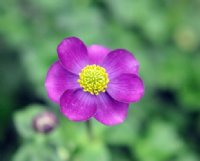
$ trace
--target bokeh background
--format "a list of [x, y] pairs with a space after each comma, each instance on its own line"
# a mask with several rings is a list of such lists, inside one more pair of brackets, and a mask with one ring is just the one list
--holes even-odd
[[[0, 161], [7, 161], [112, 161], [200, 161], [200, 37], [200, 0], [194, 0], [39, 0], [0, 0], [0, 7]], [[145, 84], [145, 95], [141, 101], [135, 104], [131, 105], [127, 119], [123, 124], [112, 127], [107, 127], [92, 119], [92, 140], [84, 123], [76, 123], [68, 121], [59, 111], [59, 107], [51, 102], [47, 97], [44, 86], [44, 81], [48, 68], [57, 58], [56, 47], [62, 39], [71, 36], [76, 36], [82, 39], [87, 45], [96, 44], [101, 44], [113, 49], [118, 48], [124, 48], [130, 50], [140, 62], [140, 74]], [[32, 119], [39, 113], [47, 110], [53, 111], [59, 119], [59, 124], [54, 130], [46, 135], [34, 131], [32, 127]]]

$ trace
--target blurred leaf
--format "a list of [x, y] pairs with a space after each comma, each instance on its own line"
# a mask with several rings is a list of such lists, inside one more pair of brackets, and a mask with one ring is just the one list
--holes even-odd
[[74, 158], [74, 161], [110, 161], [110, 158], [107, 148], [100, 143], [98, 142], [90, 142], [87, 146], [83, 147], [76, 155]]
[[105, 131], [102, 135], [102, 136], [107, 143], [114, 145], [130, 145], [135, 144], [135, 143], [139, 137], [140, 133], [140, 128], [142, 127], [142, 123], [144, 118], [144, 113], [143, 109], [140, 108], [138, 103], [138, 105], [131, 105], [129, 111], [127, 118], [122, 124], [111, 127], [107, 127]]
[[33, 136], [35, 133], [34, 129], [33, 131], [32, 121], [33, 117], [37, 115], [39, 113], [45, 111], [45, 107], [40, 105], [35, 105], [37, 104], [28, 106], [24, 109], [19, 111], [14, 114], [14, 120], [15, 126], [17, 130], [21, 137], [25, 138], [29, 138]]
[[147, 132], [144, 137], [139, 140], [138, 141], [136, 145], [133, 145], [133, 152], [136, 152], [141, 161], [147, 161], [156, 161], [154, 160], [164, 161], [168, 158], [172, 157], [175, 155], [179, 154], [180, 150], [183, 148], [183, 144], [174, 127], [169, 124], [163, 122], [159, 120], [154, 120], [150, 125], [149, 129]]
[[199, 156], [195, 154], [195, 153], [190, 150], [192, 149], [188, 149], [184, 151], [176, 158], [176, 161], [199, 161]]
[[65, 149], [62, 153], [66, 153], [65, 154], [61, 154], [61, 150], [57, 147], [52, 146], [47, 144], [43, 144], [25, 143], [27, 144], [23, 144], [19, 150], [17, 152], [13, 158], [13, 161], [67, 161], [69, 156], [67, 149]]

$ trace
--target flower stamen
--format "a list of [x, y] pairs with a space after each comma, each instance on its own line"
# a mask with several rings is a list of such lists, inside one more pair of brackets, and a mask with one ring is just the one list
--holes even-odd
[[82, 69], [81, 73], [79, 73], [79, 79], [77, 80], [80, 85], [83, 89], [83, 91], [91, 93], [93, 95], [97, 95], [101, 92], [105, 92], [107, 85], [109, 81], [108, 75], [105, 69], [105, 68], [99, 66], [94, 64], [95, 65], [88, 65]]

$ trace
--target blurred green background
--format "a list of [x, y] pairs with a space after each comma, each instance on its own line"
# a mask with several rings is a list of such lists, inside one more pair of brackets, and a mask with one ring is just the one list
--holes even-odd
[[[107, 161], [200, 161], [200, 156], [200, 41], [200, 0], [194, 0], [39, 0], [0, 0], [0, 7], [0, 134], [0, 161]], [[62, 39], [70, 36], [76, 36], [82, 39], [87, 45], [96, 44], [101, 44], [113, 49], [118, 48], [125, 48], [131, 51], [140, 62], [140, 74], [145, 84], [145, 95], [141, 101], [135, 104], [131, 105], [128, 117], [123, 124], [112, 127], [107, 127], [92, 119], [93, 140], [89, 139], [85, 123], [76, 123], [68, 121], [59, 111], [59, 107], [51, 102], [47, 97], [44, 86], [44, 81], [48, 68], [57, 58], [56, 47]], [[31, 123], [34, 116], [44, 110], [54, 111], [60, 120], [57, 128], [47, 135], [36, 133], [32, 128]]]

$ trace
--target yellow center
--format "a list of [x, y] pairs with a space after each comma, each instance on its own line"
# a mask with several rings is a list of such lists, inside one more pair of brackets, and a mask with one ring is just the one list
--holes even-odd
[[88, 65], [82, 69], [81, 73], [79, 73], [79, 77], [78, 81], [80, 85], [83, 89], [85, 92], [89, 92], [94, 95], [94, 94], [97, 95], [101, 92], [105, 92], [105, 90], [109, 81], [108, 75], [105, 69], [104, 68], [97, 65]]

